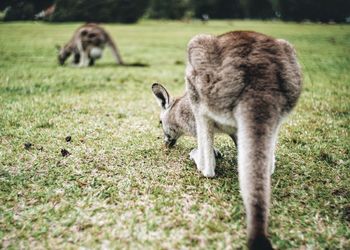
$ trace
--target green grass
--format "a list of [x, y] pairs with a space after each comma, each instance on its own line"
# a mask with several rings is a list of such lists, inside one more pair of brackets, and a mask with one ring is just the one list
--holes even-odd
[[[106, 29], [115, 37], [125, 61], [147, 63], [150, 67], [115, 67], [110, 53], [105, 50], [105, 56], [94, 68], [81, 69], [70, 67], [58, 67], [56, 59], [55, 44], [64, 44], [79, 24], [8, 23], [0, 26], [0, 247], [11, 249], [69, 249], [82, 247], [96, 249], [101, 247], [135, 249], [233, 249], [245, 247], [245, 213], [239, 192], [236, 149], [227, 136], [216, 136], [216, 145], [225, 156], [217, 165], [217, 177], [213, 179], [202, 178], [187, 155], [196, 144], [194, 138], [183, 138], [173, 150], [167, 150], [163, 147], [161, 130], [158, 124], [159, 109], [149, 89], [153, 82], [163, 82], [174, 96], [184, 92], [184, 73], [187, 41], [195, 34], [204, 33], [220, 34], [232, 30], [253, 30], [288, 40], [295, 45], [304, 73], [304, 90], [297, 108], [282, 127], [277, 152], [277, 166], [272, 182], [273, 190], [269, 232], [274, 246], [279, 249], [350, 249], [350, 141], [349, 137], [350, 119], [350, 26], [340, 25], [300, 24], [272, 22], [232, 21], [212, 21], [205, 25], [200, 23], [162, 22], [144, 21], [136, 25], [106, 25]], [[61, 149], [69, 150], [70, 155], [62, 158]], [[28, 149], [23, 145], [29, 141], [33, 145]], [[68, 136], [73, 137], [70, 143], [64, 139]]]

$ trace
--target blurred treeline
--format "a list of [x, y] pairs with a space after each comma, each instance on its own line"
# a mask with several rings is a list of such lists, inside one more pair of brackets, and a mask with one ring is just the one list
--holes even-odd
[[[302, 21], [307, 20], [321, 22], [343, 22], [350, 21], [350, 0], [106, 0], [102, 1], [94, 0], [0, 0], [0, 9], [4, 14], [4, 21], [19, 20], [29, 20], [35, 17], [50, 21], [62, 22], [67, 21], [108, 22], [118, 22], [131, 23], [135, 22], [142, 17], [154, 19], [184, 19], [188, 20], [194, 18], [233, 19], [231, 18], [268, 19], [279, 19], [291, 21]], [[54, 11], [42, 12], [42, 15], [38, 15], [39, 12], [55, 5]]]

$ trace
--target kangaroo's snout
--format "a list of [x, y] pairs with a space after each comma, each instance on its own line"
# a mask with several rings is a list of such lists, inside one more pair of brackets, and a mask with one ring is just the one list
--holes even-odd
[[164, 142], [165, 142], [165, 146], [168, 148], [172, 148], [176, 143], [177, 141], [176, 139], [172, 139], [165, 137]]

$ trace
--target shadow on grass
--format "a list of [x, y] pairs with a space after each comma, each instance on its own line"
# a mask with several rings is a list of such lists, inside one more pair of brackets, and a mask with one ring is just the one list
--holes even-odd
[[101, 68], [110, 67], [150, 67], [150, 65], [145, 63], [137, 62], [133, 62], [135, 63], [126, 63], [122, 65], [118, 65], [114, 63], [98, 63], [91, 67]]

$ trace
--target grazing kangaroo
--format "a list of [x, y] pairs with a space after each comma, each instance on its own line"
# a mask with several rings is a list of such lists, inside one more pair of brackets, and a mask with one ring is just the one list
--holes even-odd
[[217, 36], [207, 35], [197, 35], [188, 43], [188, 61], [186, 71], [186, 94], [180, 98], [172, 99], [165, 88], [159, 84], [152, 84], [152, 90], [161, 107], [161, 121], [164, 132], [166, 145], [173, 146], [181, 135], [186, 134], [197, 136], [198, 149], [193, 149], [189, 157], [194, 160], [199, 171], [206, 177], [215, 177], [215, 166], [214, 133], [219, 132], [227, 133], [236, 141], [237, 136], [239, 181], [247, 216], [248, 249], [273, 249], [267, 234], [270, 194], [270, 176], [274, 170], [275, 159], [274, 154], [278, 131], [282, 120], [294, 108], [301, 93], [302, 77], [294, 48], [285, 40], [272, 38], [268, 36], [254, 32], [236, 31]]
[[73, 53], [74, 57], [72, 62], [80, 67], [85, 67], [94, 65], [95, 60], [101, 58], [103, 50], [106, 45], [110, 47], [117, 64], [123, 64], [123, 62], [117, 47], [113, 41], [110, 35], [101, 27], [96, 24], [89, 23], [82, 26], [76, 30], [73, 36], [68, 43], [63, 46], [59, 51], [58, 59], [60, 64], [63, 65], [68, 58], [69, 58]]

